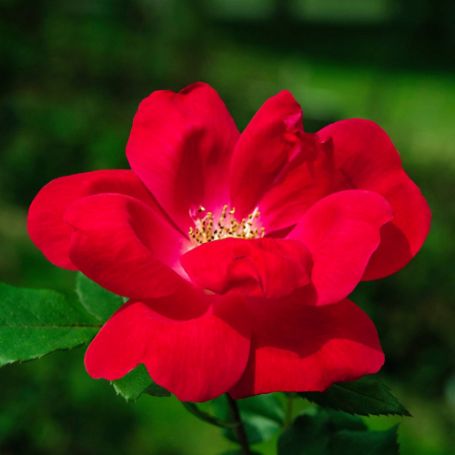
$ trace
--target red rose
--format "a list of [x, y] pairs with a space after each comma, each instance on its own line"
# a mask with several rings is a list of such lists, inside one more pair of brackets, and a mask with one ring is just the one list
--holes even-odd
[[373, 323], [363, 311], [346, 298], [360, 281], [384, 277], [402, 268], [419, 250], [429, 230], [430, 210], [420, 191], [403, 170], [398, 153], [385, 132], [373, 122], [356, 119], [337, 122], [312, 135], [303, 131], [301, 109], [290, 93], [285, 91], [267, 100], [241, 135], [217, 93], [209, 86], [200, 82], [178, 92], [156, 91], [140, 104], [127, 146], [127, 156], [132, 170], [106, 170], [74, 175], [53, 180], [41, 190], [29, 208], [28, 227], [31, 238], [49, 260], [60, 267], [80, 271], [109, 290], [130, 299], [103, 327], [86, 352], [85, 363], [91, 377], [116, 380], [143, 362], [154, 380], [184, 401], [205, 401], [228, 391], [235, 398], [276, 391], [321, 391], [336, 381], [352, 380], [380, 370], [384, 358]]

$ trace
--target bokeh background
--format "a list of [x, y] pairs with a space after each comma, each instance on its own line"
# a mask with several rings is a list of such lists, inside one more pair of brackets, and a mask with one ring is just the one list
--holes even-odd
[[[154, 89], [178, 89], [196, 80], [208, 81], [220, 92], [241, 128], [265, 99], [284, 87], [292, 91], [304, 108], [306, 129], [311, 132], [332, 121], [353, 116], [374, 119], [388, 131], [401, 152], [405, 167], [429, 199], [434, 218], [431, 234], [422, 252], [405, 270], [381, 282], [363, 284], [354, 297], [376, 320], [388, 359], [384, 371], [385, 379], [415, 416], [402, 421], [400, 440], [403, 455], [448, 455], [455, 452], [454, 294], [455, 230], [455, 136], [455, 1], [447, 0], [71, 0], [0, 0], [0, 280], [22, 286], [58, 289], [72, 294], [75, 275], [52, 267], [29, 242], [25, 228], [26, 208], [37, 190], [50, 179], [75, 172], [127, 166], [123, 151], [137, 103]], [[102, 454], [213, 455], [229, 447], [217, 430], [194, 419], [175, 400], [144, 397], [134, 404], [126, 404], [106, 383], [89, 379], [82, 367], [83, 350], [59, 352], [37, 361], [0, 369], [0, 454]], [[401, 419], [369, 419], [372, 427], [386, 427]], [[273, 453], [274, 441], [263, 447], [265, 453]]]

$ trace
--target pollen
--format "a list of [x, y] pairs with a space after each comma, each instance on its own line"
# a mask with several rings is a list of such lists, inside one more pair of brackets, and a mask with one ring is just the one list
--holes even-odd
[[208, 211], [201, 205], [192, 216], [194, 223], [194, 227], [190, 227], [189, 232], [189, 237], [194, 244], [198, 245], [212, 241], [230, 238], [252, 239], [265, 237], [265, 228], [260, 226], [260, 213], [258, 208], [255, 208], [253, 212], [246, 217], [238, 221], [235, 216], [235, 208], [231, 208], [227, 205], [224, 205], [219, 213]]

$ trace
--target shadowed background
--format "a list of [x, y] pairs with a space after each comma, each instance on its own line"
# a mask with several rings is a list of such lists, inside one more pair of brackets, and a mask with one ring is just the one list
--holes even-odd
[[[455, 444], [454, 310], [455, 208], [452, 191], [455, 172], [454, 132], [455, 116], [455, 3], [450, 0], [196, 0], [34, 0], [0, 0], [0, 241], [0, 280], [22, 286], [58, 289], [72, 294], [75, 274], [52, 267], [31, 244], [25, 232], [26, 208], [37, 190], [53, 177], [102, 168], [128, 167], [123, 152], [134, 113], [139, 101], [156, 88], [178, 89], [198, 79], [211, 83], [220, 93], [241, 129], [265, 99], [283, 88], [291, 90], [304, 109], [306, 131], [314, 131], [332, 121], [349, 117], [365, 117], [377, 121], [386, 129], [401, 152], [405, 168], [422, 189], [433, 209], [433, 228], [424, 249], [404, 271], [383, 281], [362, 284], [353, 299], [369, 312], [377, 324], [388, 360], [384, 370], [386, 380], [415, 416], [402, 421], [400, 440], [403, 455], [449, 455]], [[146, 397], [127, 405], [106, 383], [90, 380], [83, 369], [83, 349], [49, 355], [43, 360], [0, 369], [0, 453], [5, 454], [99, 454], [214, 455], [229, 447], [216, 429], [195, 420], [175, 400]], [[382, 429], [401, 419], [374, 418], [369, 425]], [[273, 454], [273, 441], [262, 447], [264, 453]]]

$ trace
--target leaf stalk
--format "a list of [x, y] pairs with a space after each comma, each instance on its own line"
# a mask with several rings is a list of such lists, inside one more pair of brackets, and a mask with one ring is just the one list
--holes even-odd
[[238, 442], [241, 448], [244, 455], [252, 455], [247, 436], [246, 432], [245, 427], [242, 420], [239, 408], [236, 401], [228, 394], [226, 394], [227, 399], [231, 414], [232, 418], [237, 424], [234, 430], [237, 437]]

